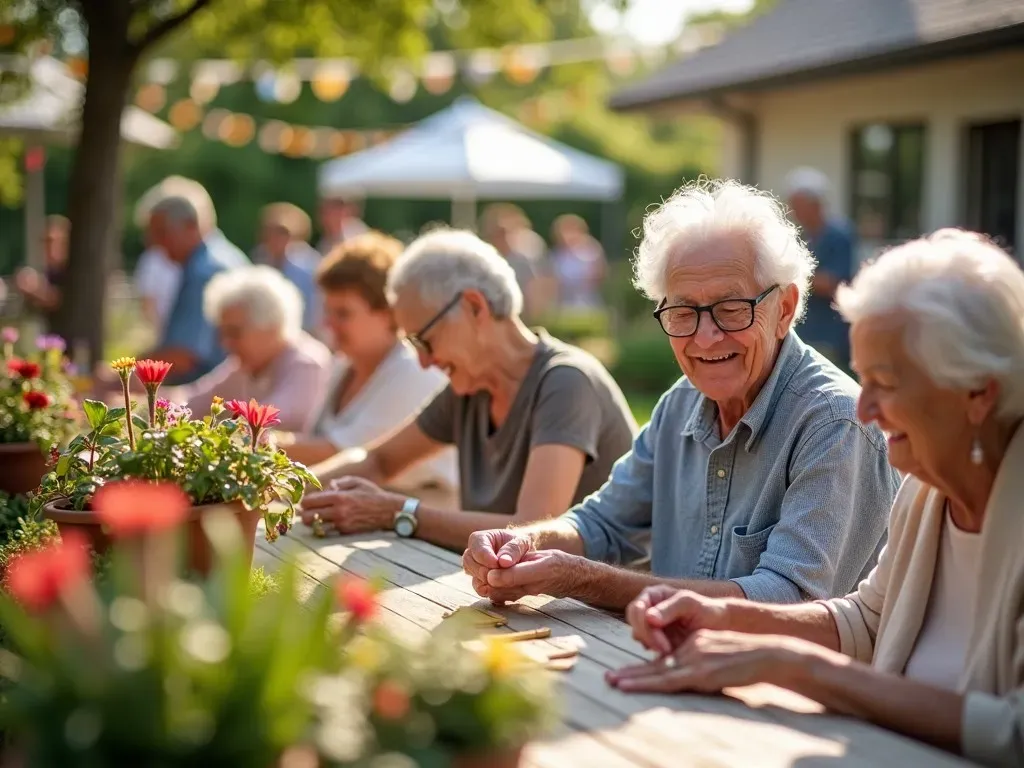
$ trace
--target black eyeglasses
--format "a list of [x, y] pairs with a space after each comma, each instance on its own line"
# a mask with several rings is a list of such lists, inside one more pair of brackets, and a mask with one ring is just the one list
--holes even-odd
[[440, 321], [440, 320], [458, 304], [464, 294], [460, 291], [434, 316], [416, 333], [406, 335], [406, 337], [415, 348], [427, 355], [432, 355], [432, 348], [430, 342], [422, 337]]
[[754, 299], [726, 299], [702, 306], [680, 304], [664, 306], [664, 301], [653, 313], [666, 334], [673, 337], [688, 337], [696, 334], [701, 313], [707, 312], [720, 330], [727, 332], [735, 332], [745, 330], [753, 324], [755, 313], [755, 308], [779, 286], [773, 284]]

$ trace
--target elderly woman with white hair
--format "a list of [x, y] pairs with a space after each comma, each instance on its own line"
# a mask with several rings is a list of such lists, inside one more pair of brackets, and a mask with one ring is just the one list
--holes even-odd
[[[667, 337], [684, 375], [660, 400], [629, 455], [616, 464], [607, 484], [561, 518], [531, 527], [475, 533], [462, 560], [479, 594], [499, 603], [542, 592], [621, 610], [647, 586], [666, 581], [711, 596], [789, 603], [847, 593], [873, 566], [884, 536], [886, 515], [899, 481], [888, 464], [884, 437], [877, 428], [866, 428], [856, 420], [857, 384], [804, 344], [791, 328], [802, 314], [813, 268], [812, 259], [779, 204], [767, 194], [731, 181], [687, 184], [647, 217], [635, 267], [638, 288], [658, 304], [654, 316]], [[631, 568], [650, 557], [650, 573]]]
[[206, 318], [216, 329], [227, 358], [210, 372], [178, 391], [169, 391], [170, 399], [188, 406], [196, 416], [207, 415], [213, 397], [246, 400], [252, 398], [280, 409], [281, 430], [304, 430], [312, 424], [317, 406], [324, 396], [330, 371], [331, 353], [323, 344], [302, 331], [303, 302], [299, 290], [278, 271], [268, 266], [252, 266], [218, 274], [207, 285], [203, 298], [203, 311]]
[[[440, 545], [462, 549], [473, 531], [511, 524], [523, 524], [556, 515], [601, 487], [615, 461], [628, 450], [636, 427], [623, 395], [607, 371], [589, 354], [526, 327], [520, 319], [523, 297], [512, 269], [493, 247], [466, 231], [437, 230], [421, 237], [407, 248], [390, 269], [386, 291], [397, 322], [418, 353], [421, 365], [438, 367], [450, 382], [416, 417], [393, 435], [370, 446], [365, 458], [352, 464], [331, 460], [313, 468], [321, 480], [333, 479], [330, 490], [305, 496], [302, 515], [305, 522], [331, 524], [342, 532], [393, 529], [401, 536], [416, 536]], [[449, 444], [458, 449], [460, 510], [444, 509], [379, 487], [416, 463], [436, 454]]]
[[783, 686], [820, 702], [831, 710], [858, 717], [993, 766], [1024, 766], [1024, 428], [1024, 274], [1008, 255], [979, 235], [952, 229], [889, 250], [837, 293], [838, 308], [851, 324], [853, 363], [863, 383], [858, 415], [887, 432], [892, 464], [907, 474], [890, 514], [888, 543], [873, 571], [846, 597], [797, 606], [778, 607], [709, 598], [660, 586], [647, 591], [627, 611], [636, 636], [662, 659], [608, 676], [622, 690], [709, 691], [762, 682]]

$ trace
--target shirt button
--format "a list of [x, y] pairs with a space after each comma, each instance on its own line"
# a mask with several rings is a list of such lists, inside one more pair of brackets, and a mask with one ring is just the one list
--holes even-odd
[[726, 475], [726, 471], [723, 469], [718, 469], [716, 475], [720, 478], [724, 478]]
[[714, 525], [710, 527], [710, 532], [712, 535], [716, 535], [719, 529], [717, 525]]

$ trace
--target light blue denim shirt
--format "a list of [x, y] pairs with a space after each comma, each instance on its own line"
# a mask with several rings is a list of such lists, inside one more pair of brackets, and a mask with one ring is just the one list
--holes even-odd
[[752, 601], [787, 603], [846, 595], [873, 566], [884, 541], [889, 510], [901, 478], [888, 464], [884, 435], [875, 427], [866, 427], [856, 419], [857, 384], [791, 332], [784, 341], [772, 373], [743, 418], [723, 441], [718, 435], [717, 408], [684, 377], [662, 396], [649, 423], [640, 431], [631, 451], [617, 462], [603, 487], [562, 516], [580, 531], [587, 557], [625, 566], [649, 557], [653, 575], [668, 578], [734, 580]]

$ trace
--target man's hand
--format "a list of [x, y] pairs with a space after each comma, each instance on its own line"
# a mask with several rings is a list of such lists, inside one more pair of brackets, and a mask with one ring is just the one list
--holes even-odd
[[646, 648], [660, 655], [669, 654], [686, 642], [695, 631], [702, 629], [726, 629], [725, 602], [719, 599], [709, 598], [687, 590], [681, 590], [668, 585], [657, 585], [646, 589], [627, 607], [626, 618], [633, 631], [633, 637]]
[[545, 594], [556, 598], [571, 596], [580, 577], [590, 563], [584, 558], [557, 550], [530, 550], [516, 564], [488, 571], [486, 584], [491, 601], [498, 605], [517, 600], [524, 596]]
[[529, 552], [533, 551], [533, 543], [529, 535], [518, 533], [514, 530], [503, 529], [474, 532], [470, 537], [463, 558], [463, 566], [466, 573], [471, 576], [474, 588], [482, 597], [490, 597], [491, 593], [488, 581], [488, 575], [492, 570], [511, 567], [522, 560]]
[[307, 494], [303, 499], [300, 510], [301, 518], [306, 525], [312, 525], [315, 518], [332, 525], [341, 533], [345, 534], [388, 529], [392, 528], [395, 515], [401, 510], [406, 497], [382, 489], [371, 481], [356, 477], [343, 477], [331, 482], [328, 490]]

